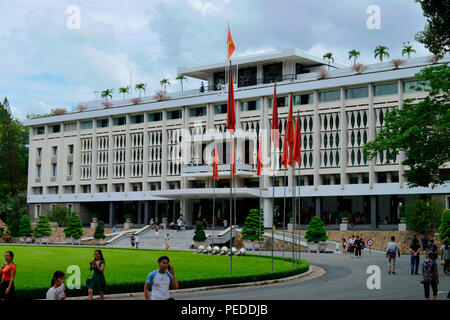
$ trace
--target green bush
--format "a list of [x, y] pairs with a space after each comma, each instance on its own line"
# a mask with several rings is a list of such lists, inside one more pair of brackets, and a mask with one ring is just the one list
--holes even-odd
[[34, 230], [34, 236], [38, 238], [43, 237], [47, 237], [51, 235], [51, 229], [48, 218], [46, 215], [40, 215]]
[[257, 240], [261, 241], [265, 239], [260, 235], [264, 234], [264, 220], [261, 214], [259, 209], [251, 209], [248, 216], [246, 218], [245, 222], [244, 227], [241, 232], [243, 240], [253, 241]]
[[441, 215], [443, 210], [442, 205], [439, 201], [433, 200], [416, 198], [416, 201], [406, 206], [405, 215], [407, 224], [410, 229], [417, 232], [421, 234], [432, 233], [435, 229], [439, 227]]
[[93, 237], [96, 239], [105, 239], [106, 237], [104, 233], [104, 223], [103, 221], [99, 221], [94, 234]]
[[201, 222], [197, 222], [195, 226], [195, 229], [193, 239], [195, 241], [201, 242], [206, 240], [206, 234], [205, 234], [203, 226]]
[[323, 226], [323, 220], [316, 216], [312, 218], [312, 219], [308, 226], [305, 234], [305, 238], [306, 238], [308, 242], [315, 242], [326, 241], [328, 238], [326, 234], [326, 231]]
[[20, 220], [19, 231], [19, 236], [24, 236], [28, 237], [32, 235], [33, 233], [32, 226], [31, 228], [31, 223], [30, 219], [28, 215], [23, 215]]
[[445, 209], [442, 214], [441, 219], [441, 224], [439, 228], [440, 233], [439, 236], [441, 240], [450, 239], [450, 209]]
[[72, 212], [70, 217], [67, 222], [67, 225], [64, 231], [66, 238], [72, 237], [75, 239], [80, 239], [82, 236], [83, 232], [81, 220], [79, 216], [74, 212]]
[[124, 217], [124, 219], [131, 219], [132, 220], [133, 219], [133, 215], [131, 214], [125, 214]]
[[66, 226], [67, 220], [68, 220], [68, 216], [70, 216], [70, 212], [68, 208], [65, 207], [60, 205], [56, 205], [49, 211], [48, 216], [49, 220], [52, 222], [56, 222], [60, 228], [61, 227]]
[[342, 211], [339, 213], [339, 217], [342, 218], [348, 218], [350, 217], [350, 213], [347, 211]]

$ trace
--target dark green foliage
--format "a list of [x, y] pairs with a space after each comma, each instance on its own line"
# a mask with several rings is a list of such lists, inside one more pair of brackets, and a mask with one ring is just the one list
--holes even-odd
[[203, 226], [201, 222], [197, 222], [195, 226], [195, 228], [193, 240], [201, 242], [206, 240], [206, 234], [205, 234]]
[[30, 219], [28, 215], [23, 215], [20, 220], [19, 233], [20, 236], [24, 236], [28, 237], [32, 235], [33, 233], [32, 226], [31, 228], [31, 223]]
[[433, 188], [438, 184], [442, 184], [449, 180], [448, 171], [440, 169], [450, 158], [450, 69], [447, 64], [424, 68], [415, 76], [424, 82], [414, 89], [418, 91], [426, 90], [428, 94], [424, 100], [417, 102], [413, 99], [406, 99], [402, 109], [394, 109], [386, 116], [384, 126], [373, 141], [368, 142], [364, 147], [364, 155], [369, 160], [374, 159], [378, 153], [388, 150], [389, 154], [387, 158], [391, 160], [399, 156], [399, 151], [404, 151], [406, 159], [401, 163], [411, 168], [403, 173], [407, 179], [409, 188], [421, 186], [428, 187], [431, 183]]
[[52, 208], [48, 214], [49, 219], [51, 222], [55, 222], [58, 223], [58, 226], [61, 227], [65, 226], [70, 215], [70, 213], [69, 209], [65, 207], [60, 205], [56, 205], [56, 206]]
[[308, 226], [305, 234], [305, 238], [306, 238], [308, 242], [315, 242], [326, 241], [328, 238], [326, 234], [326, 231], [323, 226], [323, 220], [316, 216], [314, 216]]
[[124, 217], [125, 219], [129, 219], [132, 220], [133, 219], [133, 215], [131, 214], [125, 214]]
[[66, 237], [67, 238], [71, 237], [75, 239], [79, 239], [81, 238], [83, 233], [82, 224], [79, 216], [74, 212], [72, 212], [70, 217], [67, 221], [67, 225], [65, 229], [64, 230]]
[[104, 223], [103, 221], [99, 221], [94, 234], [93, 237], [96, 239], [105, 239], [106, 237], [104, 233]]
[[441, 219], [441, 223], [439, 229], [440, 233], [439, 236], [441, 240], [450, 239], [450, 209], [445, 209], [442, 214]]
[[264, 226], [263, 217], [260, 213], [259, 209], [251, 209], [248, 216], [246, 218], [244, 227], [241, 232], [243, 240], [247, 240], [252, 241], [258, 240], [262, 241], [264, 238], [259, 236], [264, 234]]
[[43, 237], [47, 237], [51, 235], [51, 229], [48, 218], [46, 215], [40, 215], [34, 230], [34, 236], [38, 238]]
[[412, 203], [406, 206], [405, 213], [406, 220], [408, 227], [412, 230], [422, 234], [429, 233], [433, 232], [439, 225], [442, 211], [442, 203], [436, 200], [432, 200], [416, 198], [415, 202]]
[[11, 236], [15, 237], [19, 235], [19, 230], [20, 220], [23, 215], [27, 214], [27, 210], [26, 195], [24, 192], [20, 192], [13, 196], [7, 196], [1, 200], [0, 205], [0, 212], [4, 215], [6, 215], [5, 222], [7, 225]]
[[342, 211], [339, 213], [339, 217], [342, 218], [348, 218], [350, 217], [350, 213], [347, 211]]

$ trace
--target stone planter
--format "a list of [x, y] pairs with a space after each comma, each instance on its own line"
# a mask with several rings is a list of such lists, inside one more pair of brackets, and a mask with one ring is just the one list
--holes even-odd
[[49, 240], [49, 237], [43, 237], [40, 239], [40, 243], [43, 244], [43, 243], [48, 244]]
[[327, 243], [325, 242], [313, 243], [315, 242], [308, 242], [307, 244], [308, 248], [308, 252], [317, 252], [315, 253], [325, 252], [325, 251], [327, 247]]
[[340, 224], [340, 231], [348, 231], [348, 224], [343, 222], [343, 223]]
[[253, 241], [245, 240], [242, 242], [243, 244], [244, 249], [249, 250], [254, 250], [254, 243]]
[[341, 223], [344, 224], [348, 224], [349, 221], [348, 217], [343, 217]]
[[196, 249], [200, 246], [205, 246], [205, 241], [194, 241], [194, 248]]
[[31, 237], [25, 237], [25, 241], [26, 243], [30, 243], [31, 245], [33, 238]]
[[98, 218], [94, 217], [92, 219], [92, 223], [98, 223]]
[[73, 240], [75, 240], [71, 237], [66, 237], [65, 242], [66, 240], [66, 244], [71, 245], [73, 244]]
[[98, 223], [91, 222], [90, 227], [92, 229], [96, 229], [98, 225]]
[[99, 238], [101, 239], [95, 239], [96, 245], [105, 245], [106, 243], [106, 239], [107, 238], [103, 239]]
[[287, 230], [289, 231], [293, 231], [293, 228], [294, 224], [292, 223], [288, 223], [287, 226]]

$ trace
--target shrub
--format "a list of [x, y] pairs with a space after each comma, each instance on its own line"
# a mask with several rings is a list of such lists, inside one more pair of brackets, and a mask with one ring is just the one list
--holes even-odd
[[251, 241], [260, 240], [260, 241], [264, 239], [263, 237], [260, 237], [260, 234], [264, 234], [264, 229], [263, 218], [261, 214], [260, 213], [259, 209], [251, 209], [248, 216], [246, 218], [244, 227], [241, 232], [242, 236], [243, 239]]
[[441, 55], [433, 55], [429, 57], [428, 60], [430, 62], [433, 64], [437, 64], [439, 60], [443, 58], [443, 56]]
[[426, 199], [424, 200], [417, 197], [416, 201], [406, 206], [405, 212], [406, 222], [409, 228], [412, 230], [422, 234], [429, 233], [433, 232], [435, 229], [439, 227], [442, 210], [443, 210], [442, 205], [439, 201]]
[[368, 68], [368, 67], [361, 63], [357, 63], [352, 66], [352, 70], [353, 70], [359, 74], [367, 70]]
[[170, 100], [170, 98], [164, 90], [160, 90], [158, 91], [157, 91], [153, 97], [153, 99], [157, 101], [161, 101]]
[[51, 230], [48, 217], [45, 215], [40, 215], [34, 230], [34, 236], [38, 238], [43, 237], [47, 237], [51, 235]]
[[124, 217], [124, 219], [128, 219], [132, 220], [133, 219], [133, 215], [131, 214], [125, 214]]
[[317, 71], [318, 75], [317, 79], [325, 79], [329, 77], [329, 75], [328, 71], [324, 69], [321, 69]]
[[67, 113], [67, 110], [64, 108], [56, 108], [52, 110], [53, 114], [56, 115], [63, 115]]
[[328, 238], [326, 234], [326, 231], [323, 226], [323, 220], [316, 216], [312, 218], [312, 219], [306, 230], [305, 237], [306, 238], [308, 242], [315, 242], [326, 241]]
[[439, 236], [441, 240], [449, 239], [450, 237], [450, 209], [445, 209], [442, 214], [441, 219], [441, 224], [439, 228], [440, 233]]
[[71, 214], [70, 213], [69, 209], [65, 207], [60, 205], [56, 205], [56, 206], [52, 208], [48, 214], [48, 217], [51, 222], [55, 222], [57, 223], [59, 227], [64, 227], [67, 221], [67, 217]]
[[391, 63], [394, 67], [394, 69], [398, 69], [399, 66], [405, 63], [405, 61], [401, 59], [393, 59], [390, 61]]
[[135, 105], [142, 103], [143, 100], [140, 98], [133, 98], [129, 101], [131, 102]]
[[84, 105], [79, 104], [76, 108], [79, 112], [82, 112], [88, 109], [88, 107]]
[[81, 220], [79, 216], [74, 212], [72, 212], [70, 217], [67, 222], [67, 225], [64, 231], [66, 238], [72, 237], [75, 239], [80, 239], [82, 236], [83, 232]]
[[23, 215], [20, 220], [19, 231], [19, 236], [24, 236], [28, 237], [32, 235], [33, 233], [32, 226], [31, 228], [31, 223], [30, 219], [28, 215]]
[[193, 240], [196, 241], [200, 242], [206, 240], [206, 234], [205, 234], [203, 226], [201, 222], [197, 222], [195, 226], [195, 230]]
[[348, 218], [350, 217], [350, 213], [347, 211], [342, 211], [339, 213], [339, 217], [342, 218]]
[[114, 105], [112, 103], [107, 101], [103, 101], [101, 104], [106, 108], [112, 107]]
[[103, 221], [99, 221], [94, 234], [93, 237], [96, 239], [105, 239], [106, 237], [104, 233], [104, 223]]

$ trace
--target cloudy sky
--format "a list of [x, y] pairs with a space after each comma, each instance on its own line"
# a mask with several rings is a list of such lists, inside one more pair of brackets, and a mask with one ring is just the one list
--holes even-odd
[[[403, 41], [410, 41], [417, 52], [416, 56], [429, 55], [428, 51], [420, 44], [414, 41], [414, 34], [423, 28], [425, 21], [419, 4], [412, 0], [307, 0], [126, 0], [0, 0], [0, 97], [7, 96], [15, 116], [23, 120], [28, 113], [42, 113], [56, 107], [72, 108], [80, 102], [96, 99], [94, 92], [115, 87], [115, 98], [120, 98], [117, 88], [129, 85], [131, 72], [134, 83], [147, 82], [149, 95], [160, 88], [159, 81], [163, 78], [170, 78], [172, 86], [167, 91], [180, 91], [180, 85], [175, 80], [178, 66], [187, 66], [225, 59], [227, 23], [229, 21], [238, 56], [274, 50], [296, 47], [320, 56], [329, 51], [333, 52], [337, 62], [348, 64], [348, 50], [355, 49], [361, 52], [361, 63], [374, 63], [373, 53], [374, 47], [381, 44], [388, 47], [392, 58], [401, 57], [401, 49]], [[368, 29], [366, 22], [370, 15], [366, 11], [371, 4], [380, 7], [381, 29]], [[80, 10], [80, 29], [70, 29], [67, 22], [74, 22], [72, 14], [67, 12], [70, 5], [78, 6]], [[185, 88], [198, 88], [198, 81], [190, 78], [185, 84]]]

